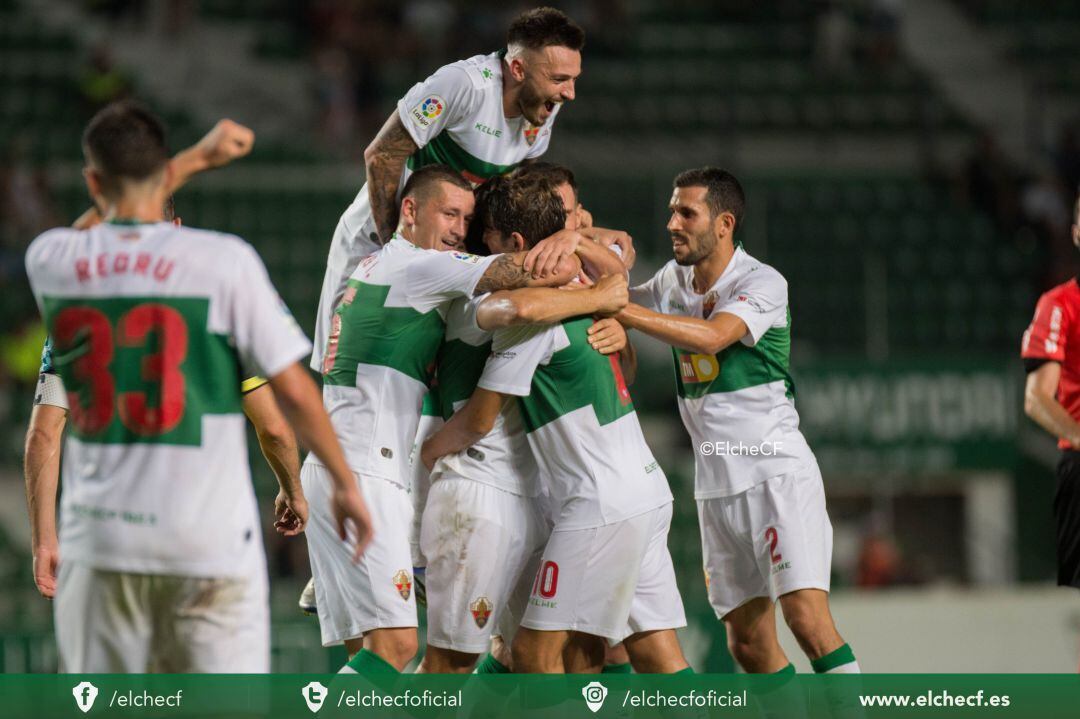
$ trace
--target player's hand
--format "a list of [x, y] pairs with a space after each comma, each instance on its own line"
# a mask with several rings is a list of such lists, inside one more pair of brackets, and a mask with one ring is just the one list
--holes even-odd
[[422, 462], [428, 472], [431, 472], [435, 463], [439, 457], [435, 454], [433, 444], [428, 440], [422, 444], [420, 456]]
[[631, 270], [636, 260], [636, 251], [634, 247], [632, 237], [624, 231], [590, 227], [581, 231], [585, 236], [603, 246], [609, 248], [613, 245], [617, 246], [624, 266], [627, 271]]
[[308, 502], [302, 495], [297, 497], [290, 497], [283, 491], [279, 491], [275, 501], [275, 513], [276, 519], [274, 526], [277, 532], [287, 537], [296, 536], [305, 530], [309, 514]]
[[563, 259], [574, 254], [579, 243], [584, 239], [582, 235], [574, 231], [563, 230], [536, 244], [527, 254], [522, 267], [526, 272], [530, 272], [534, 278], [542, 278], [556, 273], [558, 266]]
[[373, 536], [373, 527], [371, 518], [365, 502], [358, 489], [354, 485], [346, 489], [335, 489], [332, 498], [332, 511], [340, 539], [346, 542], [350, 541], [349, 530], [353, 531], [355, 544], [354, 561], [358, 561]]
[[228, 119], [222, 119], [195, 145], [196, 149], [209, 168], [217, 168], [225, 165], [248, 154], [252, 150], [255, 138], [254, 132], [245, 126]]
[[593, 349], [605, 355], [612, 354], [625, 348], [628, 341], [626, 331], [618, 321], [612, 318], [603, 318], [594, 322], [587, 332], [589, 342]]
[[57, 576], [59, 561], [59, 550], [56, 544], [36, 546], [33, 553], [33, 574], [35, 584], [40, 594], [45, 598], [51, 600], [55, 597], [57, 582]]
[[597, 303], [595, 313], [604, 316], [614, 315], [625, 307], [629, 301], [628, 282], [623, 274], [605, 276], [596, 281], [590, 291], [594, 293]]

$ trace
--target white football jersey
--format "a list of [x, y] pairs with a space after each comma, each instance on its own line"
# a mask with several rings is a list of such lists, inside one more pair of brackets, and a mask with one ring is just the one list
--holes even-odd
[[555, 325], [512, 327], [495, 332], [493, 351], [477, 386], [490, 390], [516, 396], [531, 449], [539, 467], [541, 483], [550, 496], [555, 531], [598, 527], [633, 517], [673, 501], [665, 475], [648, 448], [619, 366], [618, 355], [601, 355], [588, 344], [587, 330], [593, 323], [592, 317], [577, 317]]
[[[385, 247], [363, 259], [350, 278], [344, 297], [335, 312], [322, 369], [324, 403], [351, 468], [360, 475], [385, 479], [407, 488], [410, 481], [410, 452], [415, 439], [422, 405], [433, 375], [437, 352], [443, 340], [446, 314], [453, 299], [472, 295], [488, 266], [499, 256], [482, 257], [465, 253], [424, 250], [396, 235]], [[309, 455], [307, 462], [318, 463], [317, 458]]]
[[[442, 457], [433, 468], [432, 480], [447, 471], [455, 475], [527, 497], [535, 497], [539, 493], [538, 470], [527, 441], [517, 402], [507, 402], [487, 435], [462, 452]], [[491, 351], [492, 333], [479, 327], [476, 320], [477, 307], [489, 296], [485, 294], [470, 300], [460, 299], [452, 303], [447, 319], [445, 342], [439, 354], [437, 373], [440, 405], [445, 419], [464, 406], [475, 390]]]
[[63, 558], [107, 570], [191, 576], [233, 576], [247, 573], [234, 559], [260, 537], [255, 498], [249, 474], [245, 421], [241, 410], [240, 377], [255, 374], [272, 377], [307, 355], [310, 345], [277, 294], [255, 249], [235, 236], [160, 223], [147, 224], [104, 223], [86, 231], [56, 229], [39, 236], [27, 250], [26, 265], [31, 285], [52, 339], [52, 363], [63, 382], [70, 408], [64, 459], [59, 533]]
[[787, 284], [780, 273], [746, 253], [740, 246], [718, 280], [702, 295], [693, 290], [693, 266], [680, 266], [672, 259], [647, 282], [631, 290], [631, 300], [657, 312], [709, 319], [722, 312], [736, 315], [746, 323], [749, 331], [740, 341], [711, 356], [672, 347], [680, 413], [695, 448], [695, 498], [702, 499], [734, 495], [775, 476], [795, 471], [812, 459], [812, 454], [799, 429], [799, 418], [794, 405], [794, 384], [789, 371], [790, 331]]
[[[457, 171], [475, 185], [512, 170], [524, 160], [540, 157], [548, 148], [552, 126], [561, 105], [557, 107], [542, 127], [534, 127], [523, 117], [505, 118], [502, 99], [503, 52], [458, 61], [442, 67], [424, 81], [416, 84], [397, 103], [397, 114], [419, 149], [407, 161], [398, 186], [400, 192], [412, 171], [430, 164], [445, 164]], [[361, 258], [374, 252], [379, 246], [366, 182], [340, 219], [330, 248], [317, 317], [312, 368], [318, 371], [321, 365], [332, 313], [345, 290], [345, 283]]]

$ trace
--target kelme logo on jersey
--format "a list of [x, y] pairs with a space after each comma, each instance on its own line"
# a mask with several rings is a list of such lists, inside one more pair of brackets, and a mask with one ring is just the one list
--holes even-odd
[[482, 258], [478, 255], [458, 251], [450, 252], [452, 258], [456, 260], [472, 264], [476, 264], [480, 262]]
[[393, 583], [399, 594], [406, 602], [409, 599], [412, 587], [412, 582], [410, 574], [406, 571], [402, 569], [395, 573], [393, 577]]
[[488, 598], [481, 596], [469, 605], [470, 610], [474, 620], [478, 628], [484, 628], [488, 622], [493, 609], [493, 605]]
[[682, 352], [679, 355], [679, 368], [682, 381], [688, 383], [699, 383], [712, 381], [719, 375], [720, 367], [719, 362], [715, 356], [711, 355]]
[[416, 124], [424, 128], [428, 128], [434, 120], [438, 118], [444, 111], [446, 104], [442, 97], [436, 95], [432, 95], [423, 100], [411, 110], [411, 116]]
[[523, 129], [524, 137], [528, 145], [532, 146], [535, 142], [537, 140], [540, 129], [539, 127], [533, 127]]

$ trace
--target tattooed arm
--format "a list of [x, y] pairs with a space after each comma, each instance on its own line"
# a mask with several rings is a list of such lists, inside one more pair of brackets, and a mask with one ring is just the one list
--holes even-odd
[[561, 259], [554, 272], [543, 277], [537, 278], [523, 268], [527, 252], [499, 254], [487, 269], [476, 287], [474, 294], [479, 295], [500, 290], [511, 290], [526, 287], [556, 287], [566, 284], [575, 278], [581, 270], [581, 264], [575, 255], [569, 255]]
[[419, 148], [402, 124], [398, 115], [395, 111], [387, 120], [375, 138], [365, 150], [364, 155], [370, 205], [380, 239], [385, 242], [389, 239], [396, 227], [398, 216], [396, 196], [402, 172], [408, 157]]

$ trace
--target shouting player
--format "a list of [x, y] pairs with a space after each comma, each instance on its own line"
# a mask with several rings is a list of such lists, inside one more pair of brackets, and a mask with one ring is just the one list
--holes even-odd
[[279, 403], [303, 441], [326, 463], [334, 482], [334, 512], [341, 539], [351, 524], [357, 554], [370, 538], [370, 519], [309, 376], [298, 362], [311, 348], [279, 299], [256, 252], [239, 238], [176, 226], [162, 218], [171, 176], [162, 123], [136, 104], [118, 103], [103, 109], [89, 124], [83, 138], [87, 186], [105, 222], [85, 231], [57, 228], [35, 239], [26, 253], [27, 274], [54, 344], [56, 367], [69, 396], [71, 432], [66, 440], [55, 612], [61, 668], [69, 672], [234, 672], [244, 651], [259, 651], [247, 617], [244, 557], [262, 551], [255, 500], [250, 481], [238, 378], [242, 371], [268, 376]]
[[673, 346], [680, 414], [696, 448], [695, 484], [709, 601], [727, 627], [730, 652], [748, 673], [794, 671], [777, 641], [773, 605], [779, 599], [785, 620], [817, 672], [858, 672], [858, 663], [834, 626], [827, 601], [830, 579], [832, 531], [826, 510], [822, 479], [813, 454], [799, 431], [789, 366], [790, 327], [786, 281], [776, 270], [748, 255], [732, 238], [742, 222], [745, 200], [741, 185], [730, 173], [710, 167], [684, 172], [675, 179], [669, 224], [674, 258], [646, 283], [631, 290], [632, 303], [617, 316], [626, 327], [640, 330]]
[[453, 299], [504, 289], [564, 284], [581, 270], [578, 261], [562, 260], [553, 271], [538, 266], [535, 280], [523, 268], [525, 253], [479, 257], [454, 250], [463, 240], [475, 204], [471, 185], [449, 166], [432, 165], [413, 172], [403, 191], [399, 230], [387, 245], [358, 265], [337, 310], [323, 361], [323, 398], [358, 484], [373, 509], [376, 537], [356, 570], [336, 541], [329, 514], [327, 473], [317, 457], [308, 456], [300, 475], [309, 504], [308, 545], [314, 574], [318, 612], [324, 645], [344, 643], [351, 658], [347, 669], [363, 673], [402, 669], [415, 654], [417, 621], [409, 539], [413, 511], [406, 484], [410, 475], [409, 454], [438, 349], [443, 340], [446, 314]]

